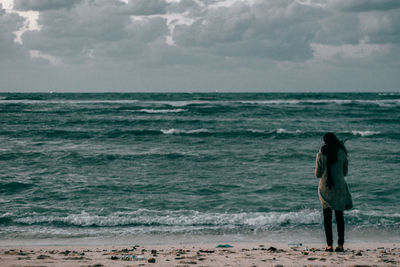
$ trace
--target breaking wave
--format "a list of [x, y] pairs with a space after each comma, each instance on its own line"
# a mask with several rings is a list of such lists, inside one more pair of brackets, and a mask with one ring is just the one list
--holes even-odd
[[187, 111], [184, 109], [141, 109], [137, 111], [140, 111], [138, 112], [149, 113], [177, 113]]
[[[175, 234], [180, 233], [191, 233], [194, 231], [198, 233], [212, 229], [218, 233], [225, 233], [234, 229], [238, 232], [244, 233], [255, 230], [260, 231], [292, 229], [298, 227], [321, 225], [322, 221], [321, 211], [317, 210], [304, 209], [304, 210], [288, 212], [252, 212], [230, 213], [210, 213], [195, 211], [187, 211], [183, 210], [173, 211], [160, 211], [140, 209], [132, 212], [117, 212], [107, 215], [99, 215], [83, 211], [78, 214], [72, 214], [65, 216], [44, 216], [37, 214], [33, 214], [23, 217], [17, 216], [7, 213], [0, 217], [0, 225], [31, 226], [46, 226], [50, 232], [51, 229], [68, 227], [81, 228], [101, 228], [130, 227], [132, 232], [150, 233], [156, 233], [167, 232]], [[358, 227], [375, 225], [380, 226], [399, 227], [400, 223], [400, 214], [385, 214], [381, 212], [371, 211], [352, 210], [347, 213], [346, 218], [347, 223]]]
[[352, 133], [355, 136], [359, 136], [364, 137], [378, 135], [381, 133], [378, 131], [363, 131], [353, 130]]
[[18, 225], [44, 225], [63, 226], [86, 227], [105, 227], [128, 226], [178, 226], [182, 227], [189, 226], [200, 226], [231, 227], [252, 228], [256, 227], [269, 229], [284, 226], [286, 227], [290, 225], [295, 226], [320, 224], [320, 212], [316, 210], [303, 210], [296, 212], [257, 212], [249, 213], [245, 212], [239, 213], [207, 213], [195, 211], [158, 211], [142, 209], [132, 212], [116, 212], [109, 215], [102, 215], [90, 214], [84, 211], [79, 214], [73, 214], [66, 216], [42, 216], [37, 214], [20, 218], [10, 218], [13, 216], [3, 216], [3, 221], [8, 221]]

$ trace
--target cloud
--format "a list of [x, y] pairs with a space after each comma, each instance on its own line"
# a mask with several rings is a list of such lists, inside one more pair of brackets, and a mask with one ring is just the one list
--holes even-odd
[[84, 61], [93, 57], [93, 55], [123, 57], [130, 58], [132, 54], [136, 54], [141, 50], [143, 46], [167, 34], [167, 27], [164, 19], [158, 18], [145, 18], [141, 21], [131, 21], [131, 14], [137, 14], [138, 9], [133, 10], [131, 6], [124, 4], [119, 1], [86, 1], [77, 6], [68, 10], [49, 10], [41, 12], [39, 18], [38, 23], [41, 27], [40, 31], [27, 31], [22, 36], [23, 43], [30, 50], [40, 51], [42, 53], [64, 58], [63, 60], [71, 60]]
[[400, 8], [400, 1], [396, 0], [330, 0], [330, 5], [331, 5], [344, 11], [355, 12], [381, 11], [391, 10]]
[[[8, 78], [13, 73], [22, 73], [38, 87], [46, 85], [47, 75], [55, 86], [81, 88], [109, 88], [113, 83], [129, 88], [134, 83], [136, 89], [167, 87], [208, 89], [216, 85], [227, 88], [267, 88], [276, 90], [293, 86], [305, 88], [314, 88], [317, 80], [327, 82], [329, 77], [321, 73], [326, 68], [338, 75], [345, 68], [358, 69], [358, 81], [347, 78], [350, 84], [361, 84], [363, 75], [370, 78], [372, 69], [382, 73], [382, 80], [394, 85], [398, 79], [391, 76], [391, 68], [399, 67], [399, 62], [400, 18], [398, 1], [320, 0], [67, 0], [15, 0], [13, 10], [0, 9], [0, 56], [15, 66], [0, 73], [0, 78], [5, 85], [23, 86], [23, 80], [16, 82]], [[331, 84], [339, 84], [332, 77]], [[319, 72], [325, 79], [317, 78]]]
[[19, 58], [23, 52], [23, 48], [18, 44], [14, 42], [16, 36], [15, 36], [14, 32], [23, 27], [25, 19], [17, 14], [13, 13], [7, 13], [0, 3], [0, 57], [3, 61], [8, 60], [12, 60], [15, 58]]
[[373, 12], [363, 13], [359, 15], [360, 27], [361, 32], [365, 35], [367, 40], [372, 43], [400, 43], [400, 9], [386, 12]]
[[313, 43], [317, 43], [335, 45], [351, 44], [354, 45], [359, 43], [364, 37], [363, 33], [360, 30], [360, 22], [358, 17], [348, 13], [342, 13], [334, 13], [319, 20], [319, 26], [316, 32], [315, 37], [312, 41]]
[[335, 61], [344, 60], [353, 60], [369, 58], [372, 56], [378, 56], [382, 54], [387, 54], [390, 50], [391, 47], [388, 45], [370, 44], [362, 43], [355, 45], [348, 45], [350, 44], [342, 45], [325, 45], [313, 43], [311, 45], [314, 51], [314, 59], [319, 61], [332, 60], [337, 60]]
[[168, 7], [168, 3], [163, 0], [130, 0], [127, 4], [127, 11], [132, 15], [148, 15], [161, 14], [165, 14], [166, 12], [166, 8]]
[[203, 15], [197, 18], [192, 25], [180, 25], [176, 27], [173, 38], [178, 45], [185, 47], [199, 48], [203, 50], [208, 50], [213, 53], [225, 56], [246, 56], [263, 57], [278, 60], [308, 60], [312, 55], [310, 44], [319, 25], [312, 20], [319, 17], [325, 13], [317, 7], [307, 7], [292, 1], [259, 1], [252, 3], [245, 1], [237, 1], [228, 7], [224, 5], [215, 6], [204, 11]]
[[[173, 1], [157, 0], [131, 0], [126, 3], [119, 0], [84, 0], [69, 2], [69, 8], [65, 10], [66, 2], [58, 1], [59, 9], [44, 9], [45, 2], [36, 1], [27, 1], [27, 8], [39, 2], [43, 5], [38, 21], [41, 31], [26, 31], [22, 37], [24, 45], [30, 50], [38, 51], [42, 54], [62, 58], [63, 61], [83, 61], [102, 58], [129, 59], [151, 58], [170, 59], [173, 65], [177, 62], [187, 62], [188, 58], [200, 64], [206, 63], [205, 59], [216, 60], [224, 60], [231, 57], [246, 58], [263, 58], [276, 61], [293, 61], [298, 62], [310, 60], [315, 54], [311, 44], [334, 45], [358, 45], [361, 41], [376, 43], [397, 42], [399, 23], [396, 19], [396, 9], [391, 16], [385, 12], [363, 12], [353, 14], [343, 10], [360, 5], [357, 1], [339, 2], [280, 0], [261, 1], [253, 0], [208, 1], [192, 0]], [[379, 6], [377, 2], [367, 1], [370, 8]], [[171, 60], [173, 55], [182, 59]], [[176, 46], [176, 50], [167, 46]]]
[[58, 9], [65, 8], [69, 8], [82, 1], [80, 0], [14, 0], [14, 8], [18, 10], [25, 11], [29, 10], [40, 11]]

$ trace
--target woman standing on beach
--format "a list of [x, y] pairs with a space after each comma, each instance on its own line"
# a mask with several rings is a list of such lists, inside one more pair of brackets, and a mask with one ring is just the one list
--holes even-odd
[[338, 247], [334, 250], [339, 252], [344, 251], [343, 245], [344, 243], [344, 222], [343, 211], [352, 208], [352, 199], [346, 182], [343, 177], [347, 175], [348, 169], [347, 151], [342, 142], [338, 140], [334, 134], [329, 132], [324, 135], [323, 139], [325, 144], [321, 148], [317, 155], [316, 159], [315, 176], [320, 179], [318, 190], [319, 198], [321, 202], [323, 210], [325, 234], [326, 236], [327, 246], [326, 251], [333, 251], [332, 228], [332, 210], [334, 210], [336, 219], [338, 235]]

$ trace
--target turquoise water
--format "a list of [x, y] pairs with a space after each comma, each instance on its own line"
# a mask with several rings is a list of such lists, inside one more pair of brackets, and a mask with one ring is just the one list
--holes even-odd
[[254, 93], [232, 94], [156, 94], [144, 93], [122, 94], [22, 94], [2, 93], [0, 99], [0, 237], [4, 239], [17, 238], [58, 238], [151, 235], [267, 235], [275, 233], [314, 231], [322, 229], [320, 205], [317, 194], [318, 179], [314, 178], [315, 156], [322, 144], [322, 135], [331, 130], [347, 143], [350, 165], [347, 180], [353, 197], [354, 209], [345, 213], [347, 231], [357, 237], [374, 233], [377, 237], [385, 235], [399, 241], [400, 219], [400, 94], [316, 94], [264, 94]]

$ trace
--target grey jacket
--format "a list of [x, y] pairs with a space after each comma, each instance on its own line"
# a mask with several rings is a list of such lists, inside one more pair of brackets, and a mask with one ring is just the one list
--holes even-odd
[[338, 149], [338, 158], [337, 162], [333, 163], [330, 168], [334, 183], [332, 187], [330, 188], [327, 187], [326, 182], [328, 176], [327, 169], [327, 157], [321, 151], [317, 153], [316, 159], [315, 176], [320, 179], [318, 190], [319, 198], [321, 202], [322, 208], [326, 208], [330, 207], [332, 210], [347, 210], [353, 207], [352, 203], [352, 199], [346, 182], [344, 178], [347, 174], [348, 170], [348, 162], [347, 157], [345, 153], [342, 149]]

